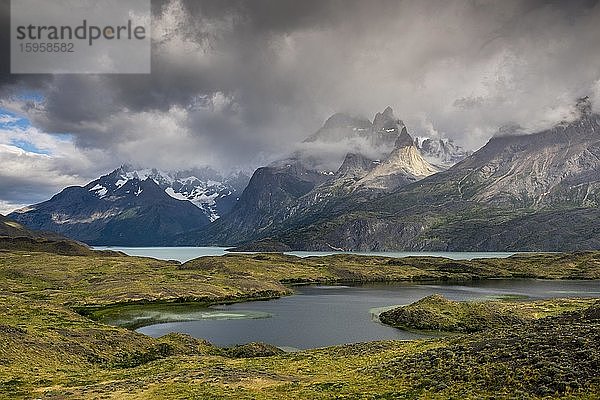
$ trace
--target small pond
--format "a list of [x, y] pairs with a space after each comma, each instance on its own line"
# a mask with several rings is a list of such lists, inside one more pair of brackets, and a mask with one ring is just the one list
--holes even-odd
[[258, 301], [206, 307], [185, 304], [166, 305], [131, 306], [111, 312], [112, 323], [139, 327], [136, 331], [155, 337], [174, 332], [186, 333], [198, 338], [203, 338], [220, 347], [256, 341], [262, 341], [286, 348], [313, 348], [340, 344], [387, 339], [409, 340], [427, 336], [422, 333], [404, 331], [386, 326], [378, 322], [377, 315], [383, 310], [394, 306], [409, 304], [429, 295], [437, 293], [454, 300], [465, 300], [507, 298], [525, 298], [536, 299], [556, 297], [600, 297], [600, 281], [540, 280], [529, 279], [519, 280], [502, 280], [498, 279], [455, 284], [448, 283], [438, 284], [372, 284], [356, 286], [311, 286], [297, 287], [295, 295], [267, 301]]

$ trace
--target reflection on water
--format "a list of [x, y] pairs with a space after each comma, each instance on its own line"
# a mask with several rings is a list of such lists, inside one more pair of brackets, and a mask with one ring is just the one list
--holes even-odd
[[409, 304], [431, 294], [438, 293], [452, 300], [466, 300], [496, 298], [541, 298], [573, 296], [584, 297], [600, 297], [600, 281], [516, 280], [490, 280], [456, 284], [377, 284], [357, 286], [314, 286], [298, 287], [296, 295], [268, 301], [260, 301], [210, 307], [211, 312], [250, 315], [255, 312], [269, 317], [254, 319], [206, 319], [191, 321], [161, 323], [139, 328], [138, 332], [157, 337], [172, 332], [186, 333], [198, 338], [204, 338], [217, 345], [225, 346], [256, 341], [262, 341], [283, 347], [310, 348], [357, 342], [387, 339], [414, 339], [424, 337], [424, 334], [399, 330], [379, 323], [373, 315], [395, 305]]
[[110, 325], [125, 327], [131, 329], [135, 329], [144, 326], [169, 322], [199, 321], [206, 320], [222, 320], [251, 319], [270, 318], [271, 314], [264, 312], [252, 310], [220, 310], [207, 307], [203, 304], [191, 303], [181, 303], [177, 304], [150, 304], [134, 305], [111, 307], [92, 313], [94, 318]]

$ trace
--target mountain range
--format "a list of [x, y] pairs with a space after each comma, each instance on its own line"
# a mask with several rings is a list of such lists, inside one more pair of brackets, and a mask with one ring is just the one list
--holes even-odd
[[53, 231], [92, 245], [148, 246], [169, 243], [169, 239], [177, 234], [210, 224], [232, 208], [248, 179], [244, 174], [237, 174], [224, 178], [210, 169], [185, 171], [169, 173], [154, 169], [136, 169], [129, 165], [125, 165], [83, 186], [68, 187], [47, 201], [15, 211], [8, 216], [32, 229]]
[[347, 153], [335, 172], [324, 170], [323, 166], [329, 164], [318, 153], [297, 151], [290, 157], [275, 162], [268, 166], [257, 169], [236, 205], [229, 214], [209, 226], [179, 235], [176, 240], [176, 244], [197, 245], [236, 244], [270, 235], [295, 220], [306, 223], [317, 217], [322, 209], [346, 199], [375, 198], [441, 171], [442, 167], [433, 165], [423, 157], [415, 141], [408, 133], [405, 124], [395, 116], [392, 109], [388, 107], [382, 112], [375, 115], [373, 122], [341, 114], [335, 114], [313, 135], [306, 139], [304, 143], [315, 143], [316, 148], [333, 143], [344, 143], [344, 148], [350, 148], [353, 152]]
[[[600, 232], [596, 229], [598, 213], [600, 170], [600, 116], [592, 113], [588, 99], [578, 103], [579, 117], [570, 122], [563, 122], [545, 131], [529, 134], [498, 135], [490, 140], [484, 147], [448, 169], [375, 197], [356, 191], [325, 204], [314, 205], [282, 223], [274, 224], [253, 237], [253, 241], [267, 241], [283, 248], [314, 250], [390, 250], [499, 251], [578, 250], [600, 248]], [[208, 228], [203, 237], [210, 237], [216, 225]], [[229, 222], [223, 219], [218, 226]], [[253, 248], [246, 243], [245, 249]]]
[[[390, 107], [375, 115], [373, 121], [344, 114], [335, 114], [288, 156], [256, 170], [250, 179], [240, 174], [224, 178], [209, 170], [170, 173], [124, 166], [82, 187], [68, 188], [47, 201], [13, 213], [8, 216], [31, 228], [52, 230], [91, 244], [129, 245], [226, 245], [248, 250], [446, 250], [481, 251], [567, 250], [600, 248], [600, 234], [594, 229], [598, 214], [600, 171], [600, 117], [592, 112], [588, 98], [578, 101], [578, 117], [541, 132], [526, 134], [502, 130], [478, 151], [471, 154], [446, 138], [412, 137], [403, 121], [397, 118]], [[318, 152], [322, 148], [333, 148], [339, 152]]]

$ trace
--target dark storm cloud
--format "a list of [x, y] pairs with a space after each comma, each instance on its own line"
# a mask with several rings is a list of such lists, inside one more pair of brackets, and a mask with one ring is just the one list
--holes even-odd
[[[390, 104], [415, 135], [447, 135], [472, 148], [482, 145], [499, 127], [512, 122], [532, 131], [568, 116], [577, 95], [600, 95], [600, 8], [597, 1], [403, 1], [191, 0], [154, 2], [152, 75], [65, 75], [11, 76], [3, 71], [0, 81], [4, 98], [27, 87], [42, 91], [46, 100], [27, 111], [35, 125], [49, 132], [71, 132], [79, 149], [102, 149], [118, 163], [123, 160], [172, 168], [209, 164], [221, 169], [254, 166], [289, 150], [294, 144], [314, 132], [331, 113], [344, 110], [369, 118]], [[19, 108], [18, 101], [8, 105]]]
[[27, 88], [40, 88], [44, 87], [48, 77], [39, 75], [31, 75], [27, 76], [21, 75], [10, 75], [10, 0], [0, 0], [0, 88], [0, 96], [5, 96], [11, 94], [17, 90]]

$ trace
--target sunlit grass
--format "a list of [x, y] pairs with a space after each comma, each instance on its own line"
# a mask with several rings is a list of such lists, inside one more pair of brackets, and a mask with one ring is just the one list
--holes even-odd
[[[554, 300], [537, 302], [507, 301], [479, 303], [484, 310], [501, 305], [501, 312], [521, 316], [517, 325], [493, 323], [482, 328], [478, 333], [407, 342], [391, 341], [363, 343], [282, 354], [273, 353], [268, 346], [257, 345], [235, 350], [221, 349], [185, 335], [172, 334], [156, 339], [91, 320], [84, 315], [91, 312], [108, 317], [144, 305], [160, 315], [178, 309], [178, 302], [194, 301], [197, 308], [186, 313], [203, 313], [207, 304], [282, 296], [293, 291], [282, 283], [338, 283], [342, 282], [470, 280], [495, 277], [598, 278], [598, 254], [592, 253], [523, 256], [496, 260], [458, 261], [425, 257], [402, 259], [345, 255], [303, 259], [273, 254], [206, 257], [183, 264], [136, 257], [108, 256], [98, 253], [88, 256], [65, 256], [28, 252], [0, 252], [0, 398], [18, 398], [208, 399], [231, 398], [237, 399], [426, 398], [597, 398], [600, 391], [597, 370], [600, 328], [597, 305], [584, 312], [593, 300]], [[460, 304], [441, 310], [450, 321], [470, 320]]]

